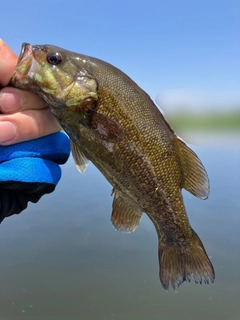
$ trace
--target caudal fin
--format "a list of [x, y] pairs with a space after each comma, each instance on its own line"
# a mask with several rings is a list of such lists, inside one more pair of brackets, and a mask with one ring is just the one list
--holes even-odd
[[188, 246], [181, 247], [172, 246], [162, 243], [159, 244], [159, 254], [160, 274], [160, 278], [162, 285], [167, 291], [170, 283], [174, 289], [179, 286], [185, 281], [189, 281], [190, 283], [192, 276], [196, 284], [203, 284], [201, 283], [209, 284], [209, 282], [214, 282], [215, 276], [214, 270], [212, 265], [207, 255], [203, 245], [200, 239], [196, 233], [192, 230], [193, 234], [192, 239]]

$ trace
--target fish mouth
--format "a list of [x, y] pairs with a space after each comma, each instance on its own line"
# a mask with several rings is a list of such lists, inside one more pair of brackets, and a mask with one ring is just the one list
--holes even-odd
[[18, 60], [18, 64], [22, 62], [22, 61], [27, 59], [31, 54], [32, 56], [32, 46], [28, 43], [23, 43], [22, 45], [20, 54]]
[[25, 77], [30, 77], [35, 65], [33, 57], [33, 50], [32, 46], [28, 43], [23, 43], [21, 49], [17, 64], [15, 68], [15, 72], [10, 81], [10, 85], [16, 85], [20, 80], [22, 81]]
[[31, 66], [32, 62], [33, 55], [33, 51], [32, 46], [28, 43], [23, 43], [21, 49], [21, 51], [19, 56], [17, 65], [15, 68], [15, 70], [18, 74], [23, 75], [27, 75]]

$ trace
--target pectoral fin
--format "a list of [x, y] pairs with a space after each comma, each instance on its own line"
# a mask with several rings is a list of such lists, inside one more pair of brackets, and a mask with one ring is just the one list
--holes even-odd
[[72, 154], [74, 160], [77, 168], [79, 172], [80, 171], [83, 175], [86, 170], [89, 164], [89, 161], [84, 154], [80, 148], [76, 143], [71, 140], [70, 142]]
[[203, 165], [200, 160], [197, 156], [183, 141], [178, 138], [175, 138], [174, 142], [177, 153], [179, 157], [182, 171], [182, 187], [191, 193], [195, 196], [203, 199], [207, 199], [209, 195], [209, 181], [207, 173]]
[[100, 136], [101, 139], [109, 141], [118, 141], [122, 139], [123, 135], [123, 129], [121, 125], [116, 121], [112, 119], [106, 115], [98, 111], [98, 107], [95, 100], [91, 98], [87, 98], [77, 105], [71, 107], [75, 113], [76, 117], [76, 121], [89, 128], [97, 135]]
[[115, 121], [107, 116], [96, 111], [92, 111], [91, 117], [90, 118], [89, 125], [93, 131], [103, 139], [109, 141], [117, 141], [123, 138], [123, 131], [121, 126]]
[[118, 192], [113, 191], [114, 197], [112, 208], [112, 213], [111, 220], [114, 227], [118, 230], [125, 232], [131, 232], [135, 231], [139, 224], [141, 219], [142, 213], [141, 209], [130, 200], [129, 200], [125, 198]]

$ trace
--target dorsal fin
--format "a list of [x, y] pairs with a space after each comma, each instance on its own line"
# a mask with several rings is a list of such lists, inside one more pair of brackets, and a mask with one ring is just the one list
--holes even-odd
[[71, 149], [73, 158], [75, 162], [76, 166], [79, 172], [80, 171], [83, 175], [86, 170], [89, 164], [89, 161], [84, 154], [80, 148], [76, 143], [71, 140], [70, 141]]
[[174, 140], [175, 148], [179, 157], [182, 171], [182, 187], [191, 193], [195, 196], [203, 199], [207, 199], [209, 195], [209, 181], [207, 173], [203, 165], [200, 160], [197, 156], [180, 138], [176, 137]]
[[114, 198], [112, 208], [112, 213], [111, 220], [114, 227], [118, 230], [125, 232], [132, 232], [136, 230], [140, 222], [141, 216], [142, 216], [142, 212], [140, 208], [130, 200], [124, 197], [118, 192], [113, 190], [112, 194], [114, 194]]

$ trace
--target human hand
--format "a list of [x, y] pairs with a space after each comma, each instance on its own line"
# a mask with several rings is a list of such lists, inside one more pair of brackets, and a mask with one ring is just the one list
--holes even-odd
[[41, 137], [61, 130], [61, 128], [57, 121], [51, 113], [44, 100], [32, 92], [11, 87], [6, 87], [10, 80], [14, 72], [14, 67], [16, 66], [18, 58], [4, 42], [0, 38], [0, 88], [3, 87], [0, 91], [0, 112], [3, 112], [0, 115], [0, 145], [9, 145]]
[[7, 46], [0, 38], [0, 87], [4, 87], [0, 92], [0, 126], [0, 224], [5, 217], [15, 214], [18, 214], [26, 208], [29, 201], [36, 203], [44, 194], [53, 192], [61, 176], [61, 170], [59, 165], [65, 163], [69, 157], [70, 149], [69, 138], [62, 132], [55, 133], [61, 129], [61, 128], [42, 99], [33, 93], [26, 90], [22, 90], [10, 87], [5, 87], [9, 82], [17, 62], [17, 57]]

